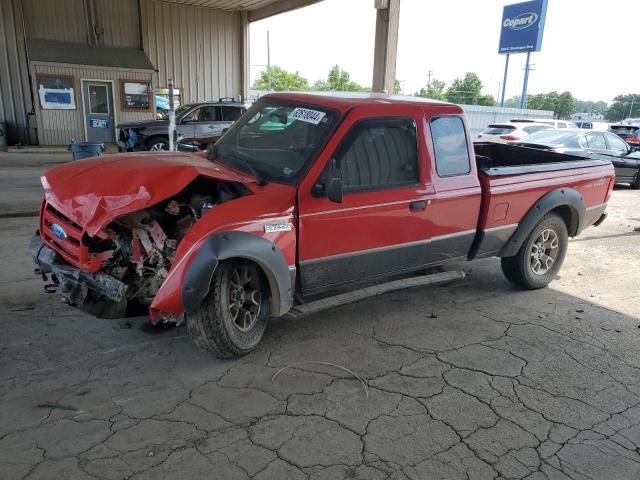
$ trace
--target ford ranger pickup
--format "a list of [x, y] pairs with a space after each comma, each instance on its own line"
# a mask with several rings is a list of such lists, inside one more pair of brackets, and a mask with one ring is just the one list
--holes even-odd
[[569, 238], [603, 221], [614, 178], [611, 162], [510, 145], [472, 142], [462, 109], [456, 105], [417, 98], [371, 94], [336, 95], [285, 93], [262, 96], [207, 153], [155, 152], [120, 154], [78, 161], [51, 168], [42, 178], [45, 194], [41, 209], [39, 230], [32, 240], [31, 251], [49, 291], [57, 291], [67, 302], [99, 317], [115, 318], [148, 311], [151, 323], [184, 321], [197, 344], [224, 358], [239, 356], [256, 349], [271, 316], [282, 316], [297, 305], [363, 285], [463, 260], [499, 256], [506, 279], [528, 290], [544, 287], [554, 279], [564, 260]]

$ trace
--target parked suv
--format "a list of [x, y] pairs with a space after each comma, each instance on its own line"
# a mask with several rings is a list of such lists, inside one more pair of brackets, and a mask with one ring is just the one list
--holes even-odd
[[638, 120], [637, 123], [611, 125], [609, 129], [610, 132], [614, 133], [623, 139], [631, 148], [634, 151], [640, 150], [640, 120]]
[[553, 119], [541, 119], [538, 118], [534, 119], [512, 119], [511, 122], [514, 123], [534, 123], [544, 124], [548, 125], [553, 128], [558, 129], [562, 128], [577, 129], [578, 127], [575, 123], [568, 121]]
[[[221, 99], [217, 102], [208, 102], [183, 105], [176, 109], [176, 129], [178, 141], [184, 144], [194, 145], [202, 150], [215, 141], [246, 111], [246, 106], [242, 103], [236, 102], [231, 99]], [[163, 119], [124, 123], [119, 125], [118, 141], [119, 151], [124, 152], [152, 150], [157, 151], [168, 150], [169, 144], [168, 130], [169, 122], [168, 117]]]
[[545, 124], [529, 122], [525, 123], [515, 122], [503, 122], [505, 123], [493, 124], [490, 125], [478, 135], [478, 139], [484, 142], [491, 142], [504, 143], [518, 141], [527, 136], [538, 131], [550, 129], [553, 127]]

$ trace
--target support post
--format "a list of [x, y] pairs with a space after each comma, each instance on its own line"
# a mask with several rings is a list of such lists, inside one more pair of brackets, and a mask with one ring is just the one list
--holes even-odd
[[268, 86], [268, 90], [271, 91], [272, 89], [271, 62], [270, 47], [270, 33], [271, 32], [267, 31], [267, 64]]
[[526, 108], [527, 101], [526, 100], [528, 81], [530, 66], [530, 52], [527, 52], [525, 71], [523, 86], [522, 95], [520, 101], [520, 108], [522, 109]]
[[509, 61], [510, 55], [506, 53], [506, 57], [504, 74], [502, 86], [502, 91], [500, 105], [501, 108], [504, 107], [506, 89], [506, 85], [508, 72]]
[[241, 101], [247, 103], [250, 96], [250, 32], [249, 13], [246, 11], [242, 11], [241, 16], [242, 44], [242, 73], [241, 80], [242, 82], [240, 96], [241, 94]]
[[382, 92], [393, 93], [396, 73], [396, 68], [399, 22], [400, 0], [375, 0], [375, 7], [377, 10], [376, 22], [375, 45], [372, 87], [372, 92]]
[[169, 108], [169, 125], [168, 129], [169, 145], [169, 151], [175, 151], [175, 134], [176, 130], [175, 117], [174, 88], [174, 84], [172, 79], [168, 79]]

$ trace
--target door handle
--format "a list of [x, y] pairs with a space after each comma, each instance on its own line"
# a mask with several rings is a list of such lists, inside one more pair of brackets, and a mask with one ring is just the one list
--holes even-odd
[[425, 210], [427, 206], [427, 202], [425, 201], [414, 201], [410, 202], [409, 207], [411, 211], [420, 211]]

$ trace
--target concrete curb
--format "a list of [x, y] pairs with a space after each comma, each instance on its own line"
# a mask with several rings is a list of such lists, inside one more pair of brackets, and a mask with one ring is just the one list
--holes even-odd
[[18, 218], [35, 217], [39, 216], [39, 210], [34, 210], [36, 211], [14, 212], [4, 212], [0, 213], [0, 219], [3, 218]]

